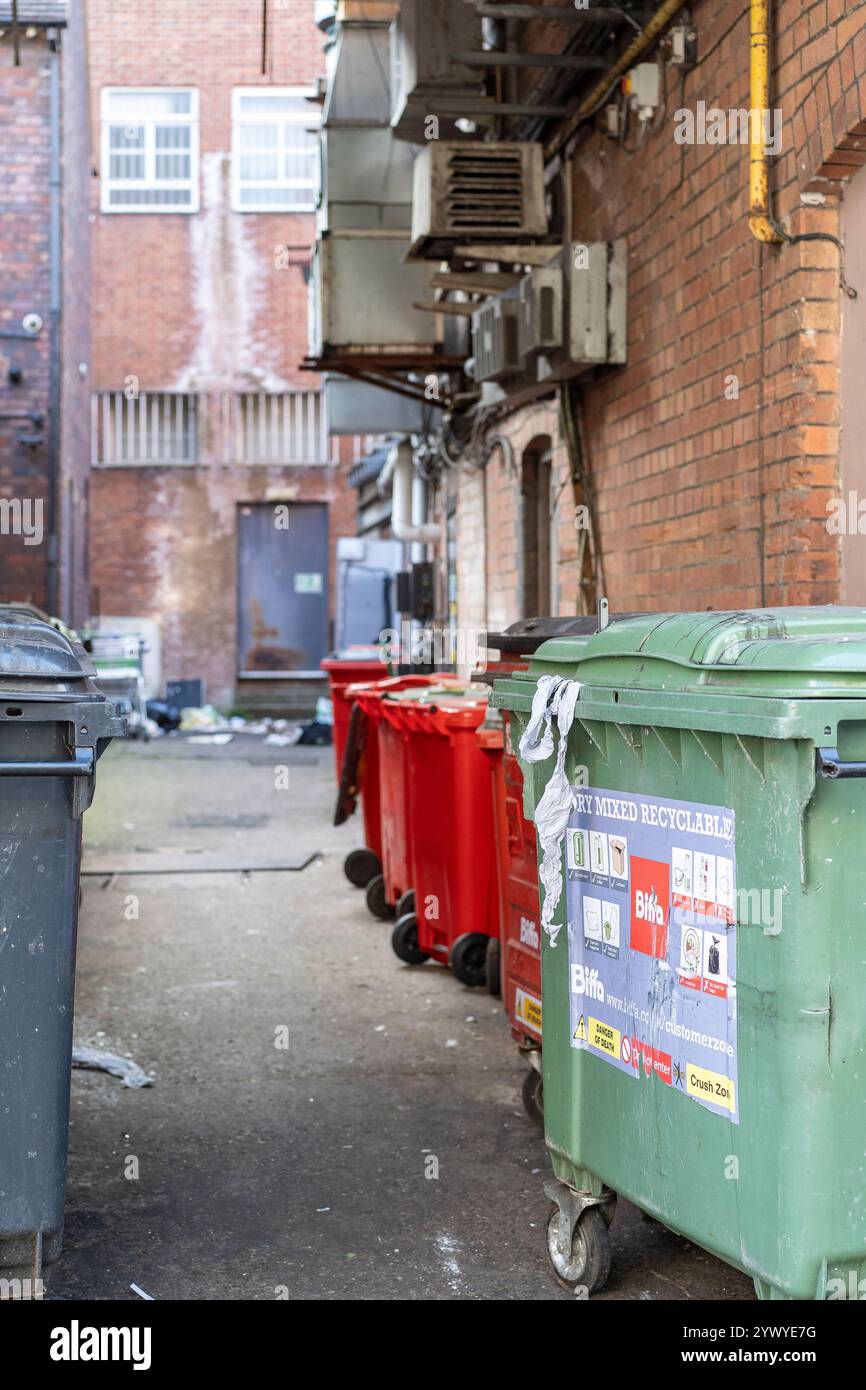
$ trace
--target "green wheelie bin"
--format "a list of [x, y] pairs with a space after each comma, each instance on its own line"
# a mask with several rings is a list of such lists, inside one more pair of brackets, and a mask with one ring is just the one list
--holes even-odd
[[753, 1277], [759, 1298], [839, 1299], [866, 1297], [866, 609], [826, 607], [644, 615], [612, 623], [591, 637], [552, 640], [540, 647], [527, 671], [496, 682], [494, 702], [510, 711], [520, 731], [526, 814], [536, 822], [542, 902], [545, 1130], [556, 1179], [545, 1188], [554, 1203], [547, 1231], [548, 1252], [559, 1279], [592, 1293], [604, 1284], [610, 1265], [609, 1227], [619, 1193], [656, 1219]]

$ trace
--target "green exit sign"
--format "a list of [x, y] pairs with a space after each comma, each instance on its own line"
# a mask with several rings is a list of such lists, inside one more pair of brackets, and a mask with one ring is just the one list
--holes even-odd
[[297, 573], [294, 577], [294, 592], [300, 594], [323, 594], [323, 575], [319, 573]]

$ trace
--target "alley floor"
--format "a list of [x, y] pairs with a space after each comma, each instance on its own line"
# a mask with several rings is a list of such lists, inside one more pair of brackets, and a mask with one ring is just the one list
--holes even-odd
[[[224, 748], [196, 744], [183, 737], [112, 747], [99, 765], [96, 800], [88, 815], [76, 1002], [75, 1040], [132, 1056], [156, 1081], [149, 1089], [129, 1089], [104, 1072], [74, 1071], [65, 1252], [47, 1278], [50, 1299], [133, 1299], [132, 1283], [155, 1299], [330, 1300], [570, 1299], [550, 1274], [545, 1245], [547, 1159], [541, 1134], [523, 1112], [519, 1093], [524, 1071], [499, 1003], [482, 990], [466, 990], [439, 967], [403, 967], [391, 953], [389, 927], [373, 919], [342, 873], [342, 858], [359, 839], [360, 823], [334, 830], [332, 750], [266, 746], [260, 738], [240, 735]], [[751, 1299], [752, 1282], [621, 1203], [613, 1227], [613, 1271], [604, 1299]], [[276, 787], [280, 766], [289, 768], [288, 790]], [[264, 871], [306, 864], [296, 872]]]

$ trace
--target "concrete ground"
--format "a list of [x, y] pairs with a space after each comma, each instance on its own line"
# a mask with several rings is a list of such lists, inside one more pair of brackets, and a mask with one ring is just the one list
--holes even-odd
[[[74, 1071], [65, 1253], [48, 1275], [50, 1299], [129, 1299], [133, 1282], [157, 1299], [570, 1299], [550, 1274], [545, 1245], [547, 1159], [540, 1131], [525, 1116], [519, 1095], [524, 1071], [499, 1004], [483, 991], [463, 989], [440, 967], [402, 967], [391, 952], [388, 927], [374, 920], [342, 873], [342, 859], [359, 838], [359, 821], [334, 830], [332, 750], [268, 747], [258, 737], [239, 735], [226, 748], [194, 744], [183, 738], [114, 746], [100, 763], [95, 804], [85, 820], [87, 842], [76, 1004], [76, 1040], [130, 1055], [156, 1078], [154, 1087], [132, 1091], [105, 1073]], [[614, 1270], [602, 1299], [750, 1299], [751, 1281], [621, 1204], [612, 1229]], [[301, 872], [263, 872], [261, 867], [303, 862], [318, 854]]]

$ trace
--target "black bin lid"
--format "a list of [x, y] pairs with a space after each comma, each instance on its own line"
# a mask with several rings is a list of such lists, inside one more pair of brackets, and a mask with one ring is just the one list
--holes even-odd
[[[560, 637], [593, 635], [598, 629], [598, 617], [594, 615], [582, 617], [539, 617], [523, 619], [515, 623], [501, 633], [487, 633], [486, 646], [504, 653], [521, 656], [532, 655], [547, 640]], [[609, 623], [639, 615], [632, 613], [610, 614]]]
[[93, 675], [93, 668], [83, 648], [72, 644], [60, 631], [23, 608], [0, 606], [0, 680], [12, 679], [44, 681], [81, 681]]

